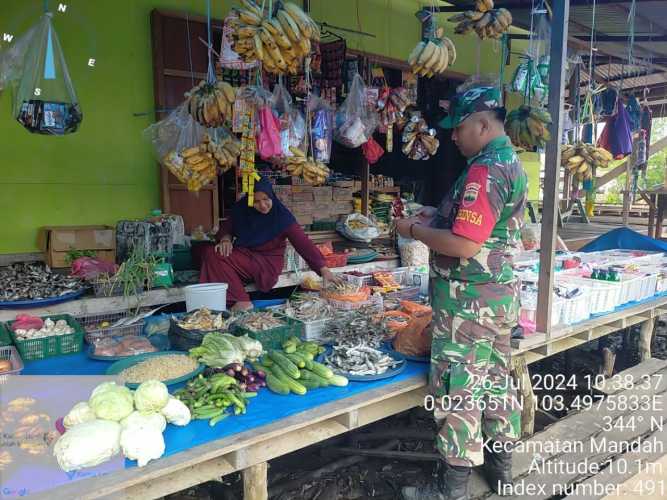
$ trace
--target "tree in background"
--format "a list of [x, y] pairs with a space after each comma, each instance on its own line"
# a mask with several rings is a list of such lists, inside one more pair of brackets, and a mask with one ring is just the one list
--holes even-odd
[[[650, 189], [654, 187], [663, 185], [665, 180], [665, 171], [667, 167], [667, 148], [649, 158], [647, 170], [645, 179], [640, 176], [639, 181], [639, 189]], [[624, 174], [609, 183], [608, 188], [604, 194], [604, 203], [614, 204], [618, 204], [622, 203], [622, 190], [624, 189], [626, 176]], [[667, 135], [667, 118], [657, 118], [653, 120], [650, 144], [654, 143]]]

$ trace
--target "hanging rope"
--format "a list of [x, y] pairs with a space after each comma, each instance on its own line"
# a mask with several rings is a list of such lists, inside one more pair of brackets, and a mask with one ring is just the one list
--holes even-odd
[[634, 52], [633, 54], [635, 39], [635, 29], [636, 7], [636, 0], [632, 0], [631, 6], [628, 15], [629, 34], [628, 55], [628, 64], [633, 66], [634, 62]]
[[[502, 100], [504, 93], [502, 91], [504, 83], [505, 73], [505, 69], [509, 48], [509, 39], [507, 33], [503, 33], [502, 37], [500, 42], [502, 46], [502, 51], [500, 64], [499, 75], [499, 89], [501, 89], [500, 95]], [[504, 102], [501, 102], [501, 105], [504, 105]]]
[[189, 15], [186, 11], [186, 34], [187, 38], [186, 39], [188, 54], [188, 60], [190, 73], [191, 83], [191, 89], [195, 86], [194, 78], [194, 74], [192, 54], [190, 32], [189, 19]]
[[211, 0], [207, 0], [207, 27], [208, 61], [207, 82], [211, 84], [215, 83], [216, 79], [215, 71], [214, 66], [212, 60], [212, 48], [211, 25]]

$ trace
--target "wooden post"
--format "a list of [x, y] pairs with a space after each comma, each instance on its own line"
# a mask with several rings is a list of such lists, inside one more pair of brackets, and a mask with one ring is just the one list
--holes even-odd
[[645, 361], [651, 358], [651, 346], [655, 325], [656, 319], [649, 319], [642, 323], [641, 325], [639, 343], [640, 357], [640, 361]]
[[655, 227], [655, 239], [662, 240], [663, 227], [665, 207], [665, 195], [660, 192], [656, 194], [657, 198], [657, 217]]
[[657, 195], [652, 194], [648, 194], [649, 201], [648, 226], [648, 236], [655, 239], [654, 229], [656, 214]]
[[364, 158], [362, 163], [361, 172], [361, 191], [362, 213], [365, 217], [369, 215], [369, 187], [370, 167], [368, 161]]
[[517, 397], [522, 405], [521, 416], [521, 437], [526, 437], [534, 434], [535, 406], [535, 398], [530, 377], [528, 370], [526, 361], [524, 356], [520, 355], [512, 358], [511, 363], [512, 368], [511, 372], [518, 390], [519, 388]]
[[267, 463], [263, 462], [247, 468], [242, 471], [244, 495], [243, 500], [268, 500]]
[[553, 122], [551, 129], [551, 140], [547, 143], [546, 153], [542, 221], [539, 282], [537, 314], [537, 330], [546, 334], [550, 338], [553, 279], [553, 272], [556, 243], [556, 235], [560, 169], [560, 143], [563, 128], [562, 111], [564, 92], [564, 81], [567, 52], [568, 27], [570, 0], [563, 0], [553, 3], [552, 37], [550, 55], [549, 96], [549, 109]]
[[625, 186], [623, 196], [623, 202], [622, 221], [624, 226], [628, 226], [629, 217], [629, 213], [631, 208], [631, 195], [630, 191], [631, 185], [631, 179], [630, 179], [632, 171], [630, 161], [626, 161], [626, 173]]

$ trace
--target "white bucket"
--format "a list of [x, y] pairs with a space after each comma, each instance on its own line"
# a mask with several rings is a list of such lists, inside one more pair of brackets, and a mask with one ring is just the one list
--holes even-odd
[[185, 287], [185, 296], [186, 308], [188, 312], [205, 307], [214, 311], [222, 311], [226, 310], [226, 295], [228, 283], [205, 283], [203, 284], [190, 285]]

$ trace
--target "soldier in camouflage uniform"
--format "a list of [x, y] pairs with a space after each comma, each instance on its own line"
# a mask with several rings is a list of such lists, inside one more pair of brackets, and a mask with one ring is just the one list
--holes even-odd
[[449, 114], [440, 126], [454, 129], [452, 138], [467, 159], [468, 166], [438, 208], [426, 207], [418, 218], [400, 220], [397, 227], [400, 234], [420, 240], [432, 249], [432, 269], [436, 277], [432, 282], [432, 303], [434, 314], [430, 380], [435, 400], [434, 416], [440, 427], [437, 446], [443, 457], [437, 485], [424, 488], [404, 487], [403, 496], [407, 499], [424, 499], [467, 500], [467, 484], [472, 466], [485, 465], [484, 470], [492, 488], [498, 492], [503, 486], [511, 484], [511, 453], [504, 451], [499, 453], [482, 444], [488, 440], [506, 443], [516, 440], [520, 434], [520, 414], [509, 373], [510, 355], [510, 332], [518, 318], [519, 289], [512, 270], [512, 254], [518, 250], [526, 198], [527, 179], [503, 126], [505, 111], [501, 106], [499, 90], [491, 85], [460, 89], [450, 103]]

